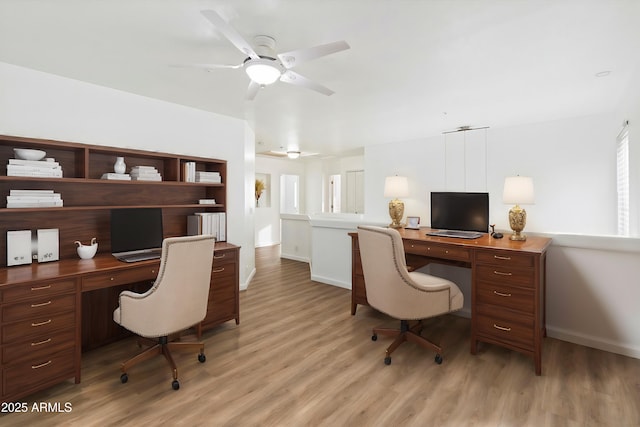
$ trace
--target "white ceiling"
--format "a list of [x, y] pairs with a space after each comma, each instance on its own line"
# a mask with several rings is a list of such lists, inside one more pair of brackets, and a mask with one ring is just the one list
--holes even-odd
[[[640, 0], [324, 0], [40, 0], [0, 0], [0, 61], [247, 120], [256, 131], [257, 151], [291, 149], [338, 155], [367, 145], [427, 137], [465, 125], [498, 127], [613, 111], [619, 104], [632, 78], [638, 79], [640, 71]], [[244, 101], [249, 80], [243, 70], [219, 69], [212, 72], [170, 66], [174, 64], [211, 63], [239, 64], [245, 57], [199, 13], [203, 9], [216, 9], [248, 42], [261, 33], [277, 39], [277, 53], [344, 39], [351, 49], [299, 65], [295, 71], [337, 92], [328, 97], [306, 89], [278, 82], [261, 90], [254, 102]], [[608, 77], [595, 77], [596, 72], [611, 71]]]

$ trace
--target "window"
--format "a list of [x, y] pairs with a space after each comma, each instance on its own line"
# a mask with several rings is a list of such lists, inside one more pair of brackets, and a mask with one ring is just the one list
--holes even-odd
[[629, 177], [630, 173], [629, 168], [629, 142], [628, 121], [624, 126], [617, 138], [616, 146], [617, 168], [617, 201], [618, 223], [617, 227], [618, 235], [628, 236], [630, 232], [630, 181]]

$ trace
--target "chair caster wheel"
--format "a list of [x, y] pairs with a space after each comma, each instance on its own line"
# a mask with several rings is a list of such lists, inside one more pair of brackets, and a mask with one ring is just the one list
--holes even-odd
[[204, 363], [206, 360], [206, 356], [202, 353], [200, 354], [198, 354], [198, 360], [200, 363]]
[[178, 390], [180, 387], [180, 385], [178, 381], [177, 380], [173, 380], [172, 385], [171, 383], [173, 390]]
[[373, 341], [377, 341], [377, 336], [378, 335], [374, 334], [371, 336], [371, 340]]
[[390, 365], [391, 363], [391, 357], [387, 356], [386, 358], [385, 356], [384, 363], [386, 365]]
[[120, 378], [122, 384], [126, 383], [128, 380], [128, 375], [125, 373], [123, 373]]
[[435, 359], [435, 363], [440, 364], [442, 364], [443, 360], [442, 356], [440, 354], [436, 354]]

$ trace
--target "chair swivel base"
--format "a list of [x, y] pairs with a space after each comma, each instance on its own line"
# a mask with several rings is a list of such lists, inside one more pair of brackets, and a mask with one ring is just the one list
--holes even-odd
[[[200, 342], [168, 342], [168, 337], [164, 336], [158, 338], [154, 345], [128, 360], [122, 363], [121, 368], [122, 373], [120, 378], [122, 383], [126, 383], [128, 379], [127, 371], [132, 367], [142, 362], [161, 354], [163, 355], [169, 364], [173, 375], [172, 388], [177, 391], [180, 387], [178, 380], [177, 366], [171, 354], [171, 350], [186, 351], [198, 351], [198, 361], [203, 364], [206, 360], [204, 353], [204, 343]], [[143, 340], [149, 342], [147, 338]]]
[[412, 326], [409, 326], [409, 322], [405, 320], [401, 320], [401, 324], [400, 329], [386, 328], [373, 328], [371, 340], [376, 341], [378, 334], [385, 336], [395, 337], [395, 340], [387, 347], [384, 362], [387, 366], [391, 364], [391, 353], [397, 349], [403, 342], [413, 342], [425, 348], [436, 352], [435, 361], [437, 364], [441, 364], [443, 360], [442, 355], [441, 357], [442, 348], [436, 344], [419, 335], [422, 330], [422, 323], [418, 322]]

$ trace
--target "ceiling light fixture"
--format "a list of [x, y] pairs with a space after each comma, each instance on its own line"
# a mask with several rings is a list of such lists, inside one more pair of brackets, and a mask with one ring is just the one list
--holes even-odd
[[262, 58], [257, 59], [250, 59], [245, 62], [244, 67], [247, 74], [252, 81], [261, 85], [269, 85], [277, 81], [281, 77], [282, 71], [275, 61], [273, 60]]
[[299, 158], [300, 154], [300, 151], [287, 151], [287, 154], [288, 158], [292, 159], [296, 159]]
[[610, 75], [611, 73], [611, 71], [609, 70], [604, 70], [606, 71], [602, 71], [595, 74], [596, 77], [605, 77]]

